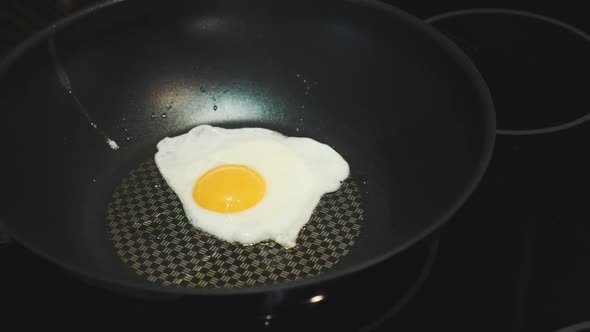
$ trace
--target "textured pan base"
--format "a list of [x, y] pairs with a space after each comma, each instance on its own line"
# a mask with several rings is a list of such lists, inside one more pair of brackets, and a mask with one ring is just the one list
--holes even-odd
[[296, 247], [287, 250], [274, 242], [270, 242], [247, 246], [225, 242], [195, 228], [188, 222], [180, 202], [161, 176], [153, 160], [149, 160], [130, 172], [116, 189], [109, 204], [107, 214], [108, 231], [117, 253], [126, 264], [150, 281], [166, 286], [175, 285], [182, 287], [220, 287], [231, 288], [291, 281], [316, 275], [338, 263], [339, 259], [347, 254], [359, 235], [364, 217], [361, 192], [350, 178], [346, 180], [338, 191], [324, 196], [315, 210], [311, 220], [299, 234]]

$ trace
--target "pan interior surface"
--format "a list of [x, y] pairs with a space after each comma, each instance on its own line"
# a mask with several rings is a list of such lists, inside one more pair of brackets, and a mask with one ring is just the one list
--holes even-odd
[[184, 214], [181, 203], [160, 174], [152, 159], [141, 164], [128, 175], [116, 189], [107, 210], [108, 229], [116, 252], [126, 264], [150, 281], [164, 286], [236, 288], [257, 285], [269, 285], [315, 276], [337, 264], [340, 258], [346, 255], [359, 235], [364, 217], [362, 194], [353, 180], [347, 179], [337, 191], [323, 197], [306, 227], [299, 233], [297, 247], [286, 249], [271, 241], [265, 243], [245, 246], [220, 240], [192, 226]]
[[[479, 181], [491, 155], [494, 133], [493, 107], [485, 84], [466, 58], [440, 34], [410, 16], [377, 2], [305, 1], [286, 3], [271, 1], [146, 1], [113, 2], [60, 22], [20, 47], [0, 68], [0, 95], [7, 110], [1, 135], [14, 162], [4, 164], [5, 188], [12, 193], [0, 217], [17, 240], [36, 252], [86, 276], [128, 286], [186, 292], [215, 292], [215, 288], [263, 290], [270, 284], [276, 287], [308, 283], [341, 275], [387, 258], [435, 230], [458, 208]], [[300, 234], [301, 248], [306, 248], [295, 261], [267, 243], [270, 253], [245, 253], [251, 260], [240, 264], [266, 266], [257, 272], [265, 277], [228, 281], [224, 272], [205, 268], [204, 256], [222, 265], [236, 250], [183, 226], [182, 212], [167, 193], [152, 193], [163, 200], [147, 204], [134, 194], [140, 184], [148, 186], [158, 179], [152, 164], [156, 143], [164, 137], [182, 134], [201, 123], [229, 128], [256, 127], [268, 128], [290, 136], [309, 137], [333, 147], [350, 163], [351, 177], [339, 192], [325, 196], [308, 228]], [[311, 239], [322, 224], [342, 232], [337, 243], [327, 235], [315, 245]], [[190, 245], [173, 241], [196, 242], [202, 247], [176, 260], [166, 250], [179, 250]], [[167, 219], [151, 224], [146, 216], [154, 207], [161, 208], [166, 202]], [[174, 265], [145, 265], [140, 257], [153, 263], [160, 254]], [[166, 231], [165, 243], [153, 241], [154, 231]], [[201, 267], [209, 282], [188, 272]], [[339, 214], [337, 218], [318, 217], [324, 210]], [[119, 144], [115, 151], [105, 141], [105, 136]], [[305, 264], [293, 269], [288, 263], [305, 260]], [[129, 181], [140, 172], [147, 175], [143, 180]], [[318, 266], [311, 261], [324, 259]], [[282, 276], [279, 270], [293, 272]]]

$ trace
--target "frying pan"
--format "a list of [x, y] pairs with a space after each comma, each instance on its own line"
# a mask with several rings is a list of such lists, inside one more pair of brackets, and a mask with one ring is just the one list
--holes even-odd
[[[216, 295], [227, 294], [256, 294], [316, 285], [356, 272], [388, 259], [433, 233], [451, 217], [476, 187], [492, 155], [495, 123], [492, 101], [484, 81], [465, 55], [440, 33], [406, 13], [377, 1], [203, 1], [110, 1], [75, 14], [38, 33], [11, 53], [0, 66], [0, 92], [3, 108], [1, 137], [4, 144], [1, 221], [17, 242], [80, 277], [103, 285], [166, 294]], [[160, 176], [153, 163], [156, 143], [164, 137], [182, 134], [202, 123], [229, 128], [252, 127], [268, 128], [290, 136], [309, 137], [332, 146], [350, 163], [351, 175], [338, 191], [324, 196], [307, 226], [300, 234], [295, 249], [284, 249], [272, 242], [249, 246], [223, 242], [189, 225], [177, 199]]]

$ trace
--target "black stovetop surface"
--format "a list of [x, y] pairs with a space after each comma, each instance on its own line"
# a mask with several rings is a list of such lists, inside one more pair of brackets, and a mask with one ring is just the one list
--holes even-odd
[[[556, 331], [577, 324], [571, 331], [590, 330], [590, 212], [587, 207], [590, 202], [590, 121], [586, 121], [590, 112], [590, 39], [581, 32], [590, 33], [590, 15], [579, 5], [560, 3], [529, 6], [507, 2], [481, 0], [465, 4], [458, 1], [447, 1], [425, 6], [426, 1], [387, 1], [425, 20], [445, 12], [469, 8], [507, 8], [529, 12], [487, 11], [461, 12], [428, 20], [461, 46], [476, 64], [489, 85], [496, 104], [499, 130], [493, 160], [480, 186], [465, 206], [440, 233], [437, 249], [427, 240], [411, 253], [419, 263], [433, 257], [433, 265], [425, 271], [418, 269], [413, 279], [418, 280], [426, 272], [425, 281], [403, 307], [396, 308], [396, 314], [381, 320], [375, 318], [348, 326], [370, 325], [379, 331]], [[176, 309], [171, 303], [154, 305], [142, 300], [133, 300], [84, 284], [18, 246], [0, 247], [0, 304], [3, 320], [24, 324], [49, 318], [59, 322], [71, 321], [74, 316], [100, 323], [110, 322], [114, 316], [138, 326], [138, 318], [156, 315], [171, 317]], [[28, 35], [77, 8], [97, 2], [88, 0], [36, 1], [7, 0], [0, 3], [0, 52], [4, 53]], [[580, 31], [543, 17], [532, 16], [530, 12], [547, 16], [577, 27]], [[386, 274], [392, 267], [385, 265], [374, 273]], [[388, 298], [387, 288], [374, 297]], [[198, 310], [194, 311], [195, 328], [199, 326]], [[362, 276], [370, 284], [375, 274]]]

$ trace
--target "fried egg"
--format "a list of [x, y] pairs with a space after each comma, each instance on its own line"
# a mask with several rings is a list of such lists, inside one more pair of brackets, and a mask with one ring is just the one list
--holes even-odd
[[329, 146], [308, 138], [285, 136], [277, 132], [261, 128], [226, 129], [207, 125], [201, 125], [180, 136], [165, 138], [158, 143], [154, 161], [163, 177], [182, 203], [187, 218], [196, 227], [214, 236], [226, 241], [252, 244], [272, 239], [285, 247], [295, 247], [297, 237], [303, 226], [309, 221], [316, 206], [325, 193], [336, 191], [349, 174], [349, 165], [336, 151]]

